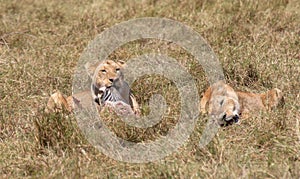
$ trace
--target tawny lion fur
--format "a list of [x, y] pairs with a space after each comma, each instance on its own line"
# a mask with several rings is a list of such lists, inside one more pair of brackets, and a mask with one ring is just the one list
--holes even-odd
[[284, 99], [282, 91], [277, 88], [275, 88], [270, 90], [263, 93], [256, 94], [256, 93], [243, 92], [237, 91], [238, 96], [240, 105], [241, 105], [241, 112], [243, 117], [245, 117], [245, 118], [258, 111], [269, 111], [275, 108], [284, 104]]
[[223, 81], [219, 81], [209, 87], [204, 94], [200, 102], [200, 111], [203, 113], [209, 112], [207, 113], [217, 119], [219, 124], [225, 124], [228, 122], [233, 122], [231, 121], [237, 122], [239, 118], [240, 108], [240, 106], [238, 100], [238, 96], [234, 90], [233, 89], [233, 88], [228, 85]]
[[200, 112], [204, 113], [208, 112], [208, 114], [213, 115], [220, 119], [226, 115], [226, 117], [234, 114], [238, 114], [238, 117], [241, 116], [245, 119], [251, 115], [253, 115], [259, 111], [268, 111], [273, 109], [279, 106], [284, 104], [284, 99], [282, 91], [276, 88], [270, 90], [264, 93], [257, 94], [255, 93], [244, 92], [238, 91], [234, 91], [233, 88], [226, 84], [222, 81], [219, 81], [207, 89], [204, 94], [201, 100], [200, 105]]

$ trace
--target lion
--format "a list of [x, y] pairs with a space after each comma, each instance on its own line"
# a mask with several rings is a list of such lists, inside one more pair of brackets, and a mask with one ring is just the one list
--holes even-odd
[[236, 123], [239, 121], [240, 110], [240, 106], [237, 93], [235, 92], [233, 88], [228, 85], [223, 81], [218, 81], [209, 87], [205, 92], [200, 102], [200, 109], [201, 113], [206, 113], [206, 112], [215, 119], [216, 119], [219, 124], [221, 125], [225, 125], [229, 124]]
[[[82, 102], [87, 101], [94, 101], [100, 105], [101, 98], [103, 94], [106, 90], [114, 88], [117, 93], [123, 98], [125, 103], [129, 105], [133, 109], [134, 114], [139, 115], [140, 111], [139, 106], [127, 83], [124, 81], [122, 72], [121, 70], [125, 67], [125, 63], [122, 61], [115, 62], [111, 60], [105, 60], [99, 64], [96, 69], [95, 66], [88, 67], [90, 72], [94, 72], [97, 68], [98, 71], [93, 77], [93, 81], [91, 85], [91, 91], [86, 91], [67, 97], [60, 92], [59, 91], [51, 95], [48, 101], [45, 111], [49, 113], [49, 112], [53, 112], [60, 111], [64, 109], [71, 112], [76, 107], [80, 107]], [[92, 98], [87, 100], [89, 97], [92, 90]]]
[[249, 117], [250, 115], [254, 115], [259, 111], [269, 111], [275, 108], [284, 104], [284, 99], [283, 94], [281, 90], [277, 88], [272, 89], [263, 93], [259, 93], [259, 94], [247, 92], [236, 91], [231, 87], [223, 82], [224, 81], [219, 81], [207, 89], [204, 94], [200, 102], [200, 110], [202, 114], [207, 112], [214, 117], [216, 117], [220, 125], [226, 125], [231, 124], [238, 121], [240, 117], [245, 118]]

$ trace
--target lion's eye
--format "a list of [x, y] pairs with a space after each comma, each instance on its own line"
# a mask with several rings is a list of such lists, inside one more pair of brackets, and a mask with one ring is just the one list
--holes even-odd
[[221, 107], [222, 106], [224, 102], [224, 98], [220, 103]]
[[120, 68], [118, 68], [117, 67], [116, 72], [119, 72], [120, 70]]
[[101, 73], [106, 73], [106, 70], [104, 69], [99, 71], [103, 72]]

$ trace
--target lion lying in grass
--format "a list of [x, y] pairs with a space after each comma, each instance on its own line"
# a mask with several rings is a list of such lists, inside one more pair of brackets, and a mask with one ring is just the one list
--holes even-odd
[[259, 94], [251, 93], [246, 92], [234, 91], [232, 87], [224, 83], [224, 81], [219, 81], [208, 88], [205, 92], [200, 102], [200, 109], [201, 113], [206, 113], [206, 112], [214, 118], [218, 120], [217, 121], [221, 126], [231, 124], [238, 121], [240, 117], [246, 118], [256, 113], [261, 110], [265, 111], [273, 109], [282, 104], [283, 104], [284, 100], [281, 90], [275, 88], [268, 91], [264, 93]]
[[125, 66], [124, 62], [115, 62], [111, 60], [105, 60], [99, 64], [99, 70], [97, 74], [93, 77], [94, 81], [91, 85], [91, 91], [86, 91], [67, 97], [58, 91], [50, 96], [45, 110], [47, 113], [60, 111], [65, 110], [72, 112], [76, 108], [86, 104], [86, 102], [95, 101], [98, 105], [102, 107], [107, 106], [114, 108], [118, 111], [125, 113], [128, 113], [138, 115], [140, 114], [139, 106], [133, 94], [131, 93], [130, 88], [123, 78], [122, 70]]

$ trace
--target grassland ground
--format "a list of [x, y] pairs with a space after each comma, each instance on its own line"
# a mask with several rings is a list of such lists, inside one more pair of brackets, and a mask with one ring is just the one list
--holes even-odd
[[[18, 177], [101, 177], [180, 178], [198, 177], [205, 178], [300, 178], [300, 172], [300, 92], [300, 3], [296, 0], [279, 0], [247, 1], [232, 0], [192, 1], [116, 1], [85, 1], [69, 0], [65, 1], [11, 0], [0, 0], [0, 176], [13, 178]], [[206, 122], [205, 116], [199, 117], [195, 129], [186, 145], [182, 146], [179, 151], [159, 161], [143, 164], [134, 164], [115, 161], [96, 150], [85, 138], [77, 126], [75, 117], [66, 113], [54, 114], [45, 114], [43, 110], [51, 93], [57, 89], [70, 96], [72, 89], [72, 76], [80, 55], [91, 40], [98, 34], [117, 23], [139, 17], [165, 17], [179, 21], [191, 27], [206, 39], [220, 60], [228, 83], [238, 90], [253, 92], [262, 92], [275, 87], [279, 88], [284, 92], [285, 106], [270, 113], [263, 112], [246, 120], [241, 119], [241, 124], [222, 128], [211, 142], [204, 148], [198, 149], [198, 142]], [[177, 88], [166, 79], [159, 76], [148, 76], [132, 84], [132, 88], [143, 111], [147, 112], [147, 101], [151, 95], [160, 92], [165, 96], [169, 109], [162, 122], [154, 127], [145, 130], [133, 128], [117, 120], [106, 120], [107, 125], [122, 138], [133, 141], [152, 140], [168, 132], [177, 121], [179, 101]], [[195, 79], [200, 96], [209, 85], [201, 67], [190, 54], [176, 44], [147, 38], [129, 43], [115, 51], [109, 58], [126, 60], [139, 55], [150, 52], [167, 54], [182, 64]]]

